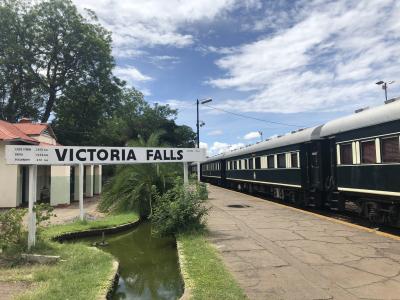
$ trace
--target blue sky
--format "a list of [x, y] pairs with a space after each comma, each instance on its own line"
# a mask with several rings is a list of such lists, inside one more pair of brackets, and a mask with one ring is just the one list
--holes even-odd
[[[286, 133], [301, 127], [314, 126], [343, 115], [350, 114], [357, 108], [383, 104], [384, 91], [374, 83], [379, 80], [396, 81], [388, 87], [389, 98], [400, 95], [400, 1], [388, 0], [342, 1], [306, 0], [295, 1], [223, 0], [138, 0], [124, 1], [102, 0], [75, 0], [79, 9], [89, 8], [96, 12], [101, 23], [113, 33], [113, 51], [117, 64], [115, 74], [143, 92], [147, 101], [168, 104], [179, 110], [177, 122], [191, 126], [195, 129], [195, 98], [213, 98], [212, 106], [219, 110], [201, 106], [200, 119], [205, 122], [200, 134], [201, 143], [212, 154], [259, 141], [258, 131], [262, 131], [264, 138]], [[221, 110], [242, 114], [266, 121], [252, 120], [226, 113]], [[274, 124], [267, 121], [279, 122], [284, 124]]]

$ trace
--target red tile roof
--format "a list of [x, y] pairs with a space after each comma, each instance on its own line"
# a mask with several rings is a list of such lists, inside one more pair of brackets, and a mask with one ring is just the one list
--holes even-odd
[[48, 124], [36, 123], [15, 123], [13, 125], [23, 132], [28, 135], [40, 135], [44, 130], [48, 128]]
[[24, 141], [30, 143], [36, 144], [40, 143], [37, 140], [30, 137], [25, 133], [13, 124], [5, 121], [0, 120], [0, 140], [9, 141], [17, 140]]

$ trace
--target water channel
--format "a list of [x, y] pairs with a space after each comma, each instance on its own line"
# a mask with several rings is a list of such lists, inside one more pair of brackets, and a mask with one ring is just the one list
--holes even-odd
[[[120, 275], [118, 286], [113, 295], [113, 299], [177, 299], [183, 294], [183, 286], [180, 274], [175, 240], [172, 238], [159, 238], [151, 235], [151, 223], [145, 222], [140, 225], [136, 228], [125, 232], [111, 235], [105, 237], [105, 241], [109, 244], [101, 248], [102, 250], [111, 253], [120, 263]], [[92, 238], [86, 238], [78, 240], [92, 244], [101, 241], [102, 237], [96, 237]]]

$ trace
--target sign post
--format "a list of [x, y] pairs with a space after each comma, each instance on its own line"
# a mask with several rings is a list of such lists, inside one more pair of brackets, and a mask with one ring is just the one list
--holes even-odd
[[200, 162], [197, 162], [197, 181], [200, 182], [201, 175], [200, 172]]
[[36, 202], [37, 186], [37, 165], [30, 165], [29, 168], [29, 187], [28, 220], [28, 251], [33, 246], [35, 246], [36, 240], [36, 214], [34, 210], [33, 209], [34, 203]]
[[84, 219], [84, 214], [83, 199], [83, 195], [84, 173], [84, 168], [83, 164], [79, 164], [78, 166], [79, 170], [79, 202], [80, 216], [80, 220], [83, 221]]
[[[206, 157], [205, 149], [201, 148], [154, 148], [132, 147], [98, 147], [62, 146], [52, 146], [46, 147], [26, 145], [6, 145], [6, 160], [7, 164], [16, 165], [29, 165], [29, 203], [28, 226], [28, 249], [35, 245], [36, 237], [36, 215], [33, 209], [34, 203], [36, 202], [37, 174], [37, 165], [62, 165], [69, 166], [73, 165], [78, 166], [79, 174], [78, 190], [79, 198], [80, 220], [84, 220], [85, 215], [83, 204], [83, 197], [84, 165], [126, 164], [151, 163], [183, 163], [184, 169], [184, 183], [188, 185], [188, 162], [197, 162], [204, 161]], [[198, 164], [198, 179], [200, 178], [199, 163]]]
[[184, 185], [187, 185], [189, 183], [188, 176], [188, 163], [186, 162], [183, 163], [184, 180]]

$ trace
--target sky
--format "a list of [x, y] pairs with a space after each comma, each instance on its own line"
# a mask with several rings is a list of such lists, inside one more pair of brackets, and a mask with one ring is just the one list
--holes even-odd
[[261, 140], [302, 128], [315, 126], [344, 115], [353, 114], [355, 109], [382, 105], [385, 99], [384, 90], [374, 83], [378, 81], [396, 81], [388, 86], [388, 98], [400, 96], [400, 0], [360, 0], [356, 1], [298, 0], [135, 0], [127, 1], [105, 0], [74, 0], [79, 10], [90, 9], [96, 13], [100, 23], [112, 32], [113, 52], [117, 66], [114, 73], [144, 94], [147, 102], [166, 104], [179, 110], [177, 124], [186, 124], [196, 130], [196, 99], [213, 98], [212, 102], [200, 107], [200, 119], [204, 124], [200, 130], [201, 147], [207, 147], [210, 155], [251, 144]]

